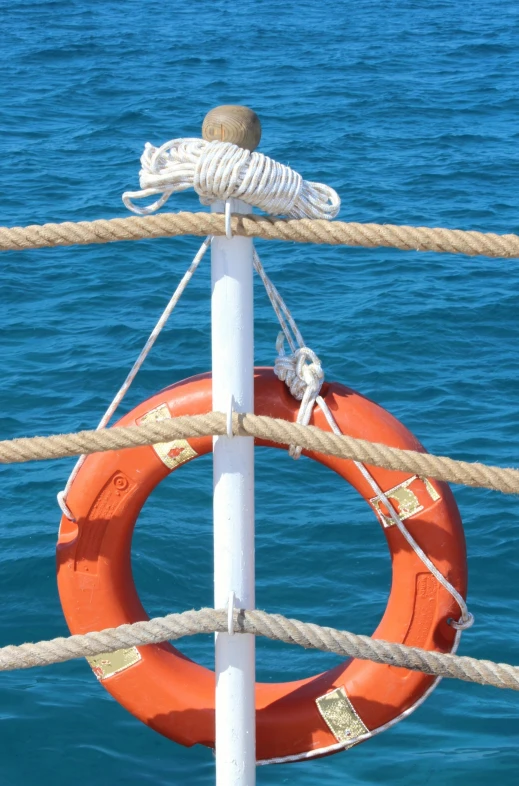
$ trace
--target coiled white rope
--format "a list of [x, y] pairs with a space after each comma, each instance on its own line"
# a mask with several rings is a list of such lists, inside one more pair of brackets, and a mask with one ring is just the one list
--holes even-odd
[[[205, 205], [237, 198], [272, 215], [284, 215], [295, 218], [334, 219], [340, 210], [340, 198], [335, 190], [324, 184], [304, 180], [298, 172], [260, 153], [246, 150], [230, 143], [216, 141], [210, 142], [196, 138], [181, 138], [169, 141], [157, 148], [147, 142], [142, 156], [139, 177], [141, 190], [132, 192], [125, 192], [122, 198], [126, 207], [133, 212], [142, 215], [150, 214], [162, 207], [173, 193], [193, 188]], [[133, 200], [159, 195], [159, 199], [145, 207], [134, 204]]]

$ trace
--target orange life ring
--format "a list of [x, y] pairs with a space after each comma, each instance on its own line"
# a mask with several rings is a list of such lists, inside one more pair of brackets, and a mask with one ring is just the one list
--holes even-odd
[[[69, 490], [68, 504], [78, 523], [62, 518], [57, 549], [59, 595], [71, 633], [82, 633], [147, 619], [134, 585], [131, 569], [131, 540], [138, 513], [155, 486], [178, 466], [212, 450], [212, 437], [203, 437], [168, 444], [89, 455]], [[325, 755], [348, 746], [349, 740], [375, 732], [413, 709], [429, 691], [435, 679], [422, 673], [360, 660], [350, 660], [322, 674], [294, 682], [257, 685], [257, 760], [289, 761]], [[91, 665], [106, 689], [137, 718], [172, 740], [188, 746], [198, 743], [214, 747], [214, 673], [186, 658], [168, 643], [135, 648], [91, 660]], [[446, 620], [459, 617], [458, 605], [418, 558], [395, 526], [385, 519], [387, 512], [352, 461], [305, 452], [346, 479], [373, 507], [384, 528], [392, 558], [393, 578], [387, 608], [374, 637], [443, 652], [452, 651], [456, 632]], [[444, 576], [465, 598], [467, 577], [464, 535], [458, 510], [449, 488], [445, 484], [370, 466], [369, 471], [393, 503], [411, 533]], [[376, 404], [340, 384], [324, 384], [322, 394], [344, 434], [401, 448], [423, 450], [417, 440], [400, 422]], [[211, 378], [208, 373], [177, 383], [145, 401], [119, 421], [119, 425], [139, 424], [147, 420], [211, 412]], [[258, 369], [255, 375], [255, 413], [295, 421], [299, 405], [270, 369]], [[315, 408], [312, 424], [329, 430], [321, 411]]]

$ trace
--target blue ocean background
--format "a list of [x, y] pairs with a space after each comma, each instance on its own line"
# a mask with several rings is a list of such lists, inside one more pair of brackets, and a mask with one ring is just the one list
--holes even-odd
[[[500, 232], [519, 232], [518, 2], [481, 0], [297, 2], [206, 0], [189, 3], [0, 0], [3, 53], [0, 75], [1, 223], [9, 226], [125, 216], [120, 193], [136, 186], [143, 143], [199, 134], [205, 112], [221, 103], [243, 103], [257, 110], [263, 125], [261, 151], [340, 192], [342, 220], [452, 227]], [[342, 381], [371, 397], [403, 421], [432, 452], [504, 466], [519, 465], [519, 263], [514, 260], [257, 241], [259, 255], [290, 306], [308, 344], [321, 356], [328, 380]], [[1, 254], [0, 438], [93, 428], [118, 388], [200, 242], [191, 237]], [[257, 607], [369, 635], [383, 612], [390, 582], [389, 558], [380, 527], [366, 505], [337, 477], [306, 459], [295, 464], [283, 451], [257, 451]], [[139, 723], [105, 693], [84, 660], [0, 675], [0, 778], [3, 786], [86, 784], [213, 784], [213, 752], [176, 746]], [[518, 694], [446, 680], [412, 717], [364, 745], [324, 760], [258, 769], [258, 784], [460, 784], [511, 786], [517, 782], [519, 718]], [[53, 461], [1, 467], [0, 533], [1, 645], [67, 635], [56, 587], [54, 554], [59, 518], [56, 498], [74, 461]], [[153, 494], [140, 517], [132, 550], [136, 583], [150, 616], [212, 604], [211, 464], [209, 456], [180, 469]], [[519, 536], [516, 498], [489, 491], [454, 487], [466, 530], [470, 576], [469, 601], [477, 625], [463, 636], [460, 653], [507, 662], [519, 662]], [[122, 413], [167, 384], [210, 368], [209, 262], [203, 263], [121, 408]], [[258, 640], [258, 678], [284, 680], [327, 669], [337, 658]], [[273, 364], [277, 327], [260, 281], [256, 281], [256, 364]], [[211, 666], [212, 644], [208, 636], [182, 642], [185, 652]], [[170, 200], [171, 210], [197, 209], [196, 196], [185, 193]]]

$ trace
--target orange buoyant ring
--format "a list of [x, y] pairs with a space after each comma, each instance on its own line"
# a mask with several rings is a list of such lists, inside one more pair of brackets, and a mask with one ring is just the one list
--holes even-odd
[[[57, 549], [59, 595], [71, 634], [83, 633], [148, 619], [137, 594], [131, 571], [131, 540], [138, 514], [154, 488], [169, 474], [183, 464], [213, 450], [211, 436], [89, 455], [71, 486], [67, 501], [76, 521], [62, 517]], [[436, 678], [417, 672], [353, 658], [321, 674], [297, 681], [256, 685], [257, 760], [293, 761], [327, 754], [345, 748], [358, 737], [364, 738], [412, 710], [433, 686]], [[89, 660], [95, 673], [112, 696], [144, 723], [172, 740], [188, 746], [199, 744], [215, 747], [215, 673], [186, 658], [168, 643], [131, 648]], [[447, 620], [460, 617], [455, 599], [424, 566], [391, 519], [385, 506], [353, 461], [304, 450], [304, 454], [337, 472], [365, 498], [382, 524], [392, 558], [392, 583], [387, 608], [373, 637], [441, 652], [451, 652], [457, 635]], [[443, 483], [377, 467], [368, 467], [369, 473], [388, 498], [414, 538], [447, 580], [465, 597], [467, 577], [465, 542], [459, 513], [450, 489]], [[321, 393], [343, 434], [408, 450], [424, 450], [414, 436], [387, 411], [344, 385], [325, 383]], [[143, 402], [116, 424], [126, 427], [152, 420], [209, 413], [212, 409], [211, 375], [205, 374], [179, 382]], [[296, 421], [299, 404], [269, 368], [255, 370], [255, 414]], [[316, 406], [311, 424], [330, 430], [322, 413]]]

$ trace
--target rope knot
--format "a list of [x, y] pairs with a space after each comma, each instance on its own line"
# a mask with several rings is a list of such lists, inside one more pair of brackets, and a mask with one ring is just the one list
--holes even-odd
[[469, 629], [474, 624], [475, 620], [474, 615], [466, 609], [464, 609], [461, 617], [459, 621], [452, 620], [448, 620], [449, 623], [455, 630], [462, 631]]
[[[316, 400], [320, 393], [324, 378], [324, 374], [321, 363], [318, 357], [309, 347], [303, 346], [298, 348], [290, 355], [286, 355], [284, 348], [284, 335], [280, 332], [276, 344], [278, 355], [275, 362], [274, 369], [276, 376], [287, 385], [292, 396], [301, 403], [296, 422], [303, 425], [308, 425], [311, 417]], [[300, 457], [302, 449], [298, 446], [290, 445], [289, 454], [296, 459]]]
[[[173, 139], [157, 148], [147, 142], [141, 159], [141, 169], [139, 175], [141, 191], [123, 193], [123, 201], [127, 208], [141, 215], [152, 213], [164, 205], [173, 193], [193, 187], [204, 205], [209, 205], [216, 201], [226, 201], [232, 198], [239, 199], [272, 215], [286, 215], [293, 218], [333, 219], [338, 214], [340, 206], [339, 196], [333, 189], [323, 184], [304, 180], [298, 172], [260, 153], [248, 151], [231, 143], [215, 141], [211, 142], [196, 138]], [[154, 203], [145, 207], [137, 206], [131, 201], [153, 195], [161, 195]]]
[[297, 349], [290, 355], [286, 355], [284, 349], [284, 335], [280, 332], [276, 344], [276, 349], [278, 353], [275, 363], [274, 370], [277, 377], [286, 384], [295, 400], [302, 401], [306, 392], [313, 400], [318, 396], [324, 380], [324, 373], [318, 356], [308, 347], [304, 346]]

